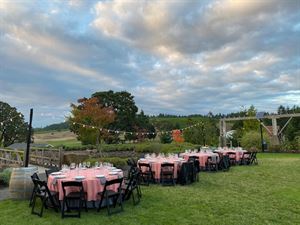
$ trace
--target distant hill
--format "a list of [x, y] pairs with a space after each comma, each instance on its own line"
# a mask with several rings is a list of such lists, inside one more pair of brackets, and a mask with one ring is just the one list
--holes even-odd
[[52, 124], [47, 126], [43, 128], [34, 128], [34, 131], [37, 132], [41, 132], [56, 131], [68, 130], [69, 128], [69, 123], [67, 122], [61, 122], [63, 123]]

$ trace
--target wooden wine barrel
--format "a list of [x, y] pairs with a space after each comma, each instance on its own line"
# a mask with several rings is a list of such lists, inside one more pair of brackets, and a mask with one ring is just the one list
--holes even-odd
[[18, 168], [13, 168], [11, 176], [9, 185], [10, 197], [13, 199], [29, 199], [31, 196], [33, 188], [33, 183], [31, 179], [31, 175], [36, 172], [38, 172], [38, 168], [36, 167], [22, 167]]

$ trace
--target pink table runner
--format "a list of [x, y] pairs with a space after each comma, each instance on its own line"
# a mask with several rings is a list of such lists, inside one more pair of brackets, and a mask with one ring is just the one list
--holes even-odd
[[[104, 168], [94, 169], [94, 168], [82, 170], [76, 170], [76, 169], [68, 171], [62, 174], [66, 176], [66, 177], [62, 179], [57, 179], [55, 175], [50, 175], [48, 179], [48, 186], [51, 192], [52, 191], [59, 192], [59, 200], [63, 200], [62, 180], [63, 181], [74, 181], [76, 176], [85, 176], [85, 179], [82, 180], [84, 190], [87, 194], [87, 201], [94, 201], [99, 200], [99, 197], [98, 192], [102, 192], [105, 184], [101, 184], [100, 180], [101, 179], [96, 177], [96, 175], [104, 175], [106, 179], [106, 180], [110, 180], [118, 178], [120, 176], [124, 177], [123, 176], [123, 172], [120, 172], [116, 175], [109, 175], [110, 170], [107, 170], [109, 169], [102, 167]], [[116, 184], [113, 188], [114, 191], [117, 191], [117, 186]], [[69, 188], [67, 190], [67, 194], [73, 190]]]
[[203, 167], [207, 166], [206, 165], [207, 159], [209, 156], [216, 157], [218, 163], [219, 159], [219, 155], [217, 153], [207, 152], [199, 152], [197, 153], [184, 153], [180, 154], [185, 158], [183, 159], [188, 160], [190, 156], [195, 156], [199, 157], [200, 166]]

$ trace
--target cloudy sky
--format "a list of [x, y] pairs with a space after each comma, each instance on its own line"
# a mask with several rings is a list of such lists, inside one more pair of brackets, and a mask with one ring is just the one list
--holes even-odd
[[29, 109], [34, 107], [34, 126], [40, 126], [63, 121], [70, 110], [70, 103], [82, 97], [89, 97], [93, 92], [111, 90], [117, 91], [126, 90], [134, 95], [137, 106], [148, 114], [168, 113], [181, 115], [231, 112], [253, 104], [261, 111], [275, 111], [280, 104], [291, 106], [295, 104], [300, 105], [300, 0], [267, 0], [173, 1], [147, 1], [47, 0], [0, 0], [0, 100], [16, 107], [28, 117]]

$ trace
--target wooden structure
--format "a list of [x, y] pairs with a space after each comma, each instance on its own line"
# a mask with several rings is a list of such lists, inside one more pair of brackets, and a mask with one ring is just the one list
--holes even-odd
[[[236, 121], [243, 120], [258, 120], [261, 124], [267, 131], [270, 134], [271, 138], [271, 142], [274, 146], [279, 144], [279, 136], [283, 131], [286, 127], [293, 117], [300, 117], [300, 113], [295, 113], [293, 114], [282, 114], [266, 115], [261, 118], [264, 119], [271, 119], [272, 121], [272, 130], [270, 131], [264, 123], [260, 121], [257, 117], [254, 116], [250, 117], [244, 117], [224, 118], [220, 119], [219, 123], [220, 131], [219, 145], [223, 147], [224, 146], [226, 146], [226, 122]], [[279, 119], [280, 118], [289, 118], [288, 120], [283, 127], [279, 130], [277, 124], [277, 119]]]
[[[63, 161], [63, 157], [64, 153], [62, 149], [31, 149], [29, 163], [33, 165], [41, 166], [46, 167], [54, 166], [60, 168], [61, 166]], [[0, 148], [0, 163], [3, 164], [17, 164], [21, 166], [24, 166], [24, 161], [25, 159], [24, 155], [24, 151], [17, 150], [13, 150]]]

